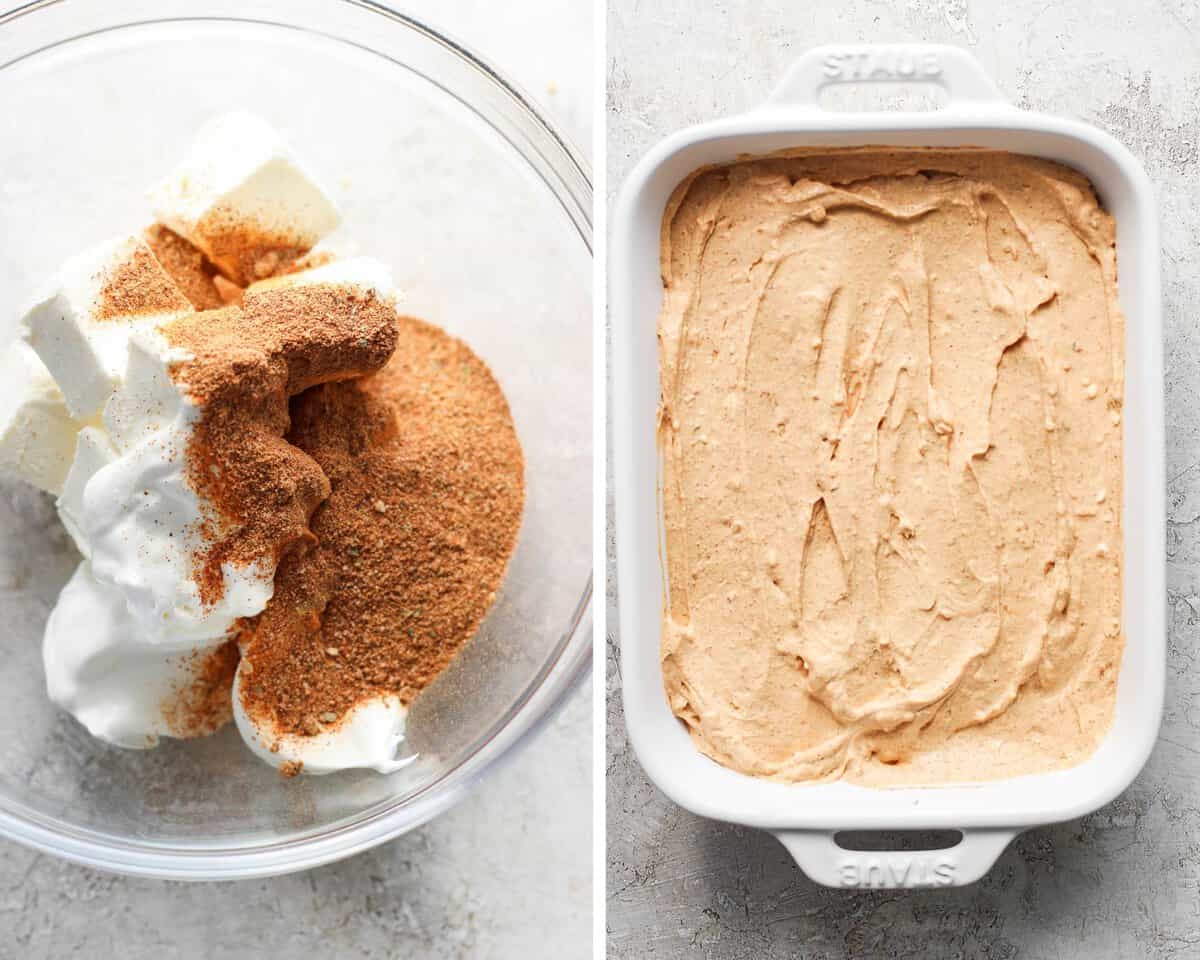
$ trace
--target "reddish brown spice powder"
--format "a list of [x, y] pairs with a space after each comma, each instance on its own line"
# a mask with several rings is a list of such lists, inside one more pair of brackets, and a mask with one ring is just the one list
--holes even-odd
[[[188, 452], [189, 481], [209, 508], [202, 533], [211, 546], [194, 560], [203, 599], [214, 603], [223, 589], [222, 563], [251, 564], [265, 557], [278, 561], [275, 597], [261, 616], [243, 623], [240, 639], [245, 656], [243, 698], [248, 712], [271, 718], [278, 731], [311, 735], [336, 725], [351, 706], [377, 693], [397, 693], [406, 702], [438, 675], [476, 630], [492, 603], [517, 537], [524, 498], [524, 460], [504, 396], [486, 366], [463, 343], [416, 319], [399, 318], [399, 353], [379, 374], [354, 380], [381, 367], [397, 343], [395, 307], [352, 287], [321, 285], [245, 292], [242, 305], [180, 316], [161, 328], [168, 341], [193, 355], [171, 371], [204, 409]], [[104, 303], [114, 316], [216, 305], [207, 291], [194, 286], [186, 297], [173, 282], [192, 283], [212, 267], [184, 240], [161, 229], [152, 233], [165, 264], [143, 249], [106, 280]], [[199, 736], [215, 731], [231, 717], [231, 683], [239, 661], [237, 642], [195, 655], [194, 682], [163, 702], [164, 718], [175, 736]], [[286, 251], [249, 272], [284, 272], [298, 262], [299, 251]], [[228, 282], [213, 271], [210, 283], [222, 303]]]
[[284, 263], [271, 275], [271, 279], [317, 268], [335, 262], [337, 258], [335, 254], [327, 250], [313, 250], [295, 260]]
[[329, 484], [317, 462], [283, 438], [289, 426], [288, 398], [317, 384], [356, 377], [379, 369], [392, 353], [396, 340], [396, 313], [392, 303], [350, 286], [326, 284], [247, 292], [242, 306], [185, 315], [160, 328], [168, 342], [189, 352], [191, 358], [173, 365], [170, 376], [185, 387], [202, 412], [186, 451], [188, 481], [206, 509], [200, 533], [207, 546], [194, 560], [195, 575], [203, 602], [213, 604], [223, 593], [223, 563], [244, 567], [266, 559], [272, 565], [297, 544], [312, 538], [307, 525], [313, 509], [329, 493]]
[[101, 278], [95, 313], [97, 321], [191, 310], [191, 304], [164, 269], [148, 246], [138, 242], [127, 258], [111, 267]]
[[378, 693], [397, 693], [406, 704], [444, 669], [465, 641], [473, 636], [491, 605], [516, 542], [524, 500], [524, 460], [505, 397], [485, 364], [463, 343], [421, 320], [401, 317], [396, 353], [382, 372], [362, 380], [315, 387], [292, 400], [292, 426], [287, 439], [313, 458], [329, 478], [332, 493], [311, 517], [316, 544], [285, 556], [277, 572], [275, 597], [260, 616], [247, 621], [243, 637], [243, 706], [252, 716], [268, 718], [278, 732], [311, 735], [336, 725], [350, 707]]
[[196, 227], [196, 233], [205, 239], [209, 257], [226, 277], [242, 288], [255, 281], [288, 272], [288, 267], [309, 252], [312, 245], [289, 231], [273, 232], [247, 222], [243, 214], [217, 209], [209, 213]]
[[164, 226], [156, 224], [145, 231], [144, 238], [163, 269], [195, 309], [201, 311], [221, 308], [226, 303], [214, 281], [219, 275], [216, 267], [190, 242]]
[[232, 640], [212, 649], [181, 655], [189, 659], [188, 668], [189, 682], [173, 692], [162, 704], [163, 715], [171, 736], [185, 738], [210, 735], [232, 719], [232, 684], [239, 660], [238, 644]]

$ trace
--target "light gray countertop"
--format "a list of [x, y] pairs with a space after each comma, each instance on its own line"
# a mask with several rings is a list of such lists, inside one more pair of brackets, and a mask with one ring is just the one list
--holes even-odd
[[[69, 956], [147, 958], [314, 958], [581, 958], [591, 956], [592, 851], [591, 684], [589, 679], [530, 745], [486, 780], [464, 802], [425, 827], [363, 855], [305, 873], [275, 879], [195, 885], [128, 878], [90, 871], [0, 840], [0, 959], [57, 960]], [[511, 75], [584, 150], [591, 139], [591, 12], [571, 0], [535, 0], [515, 12], [483, 0], [409, 0], [402, 6], [464, 41]]]
[[591, 727], [591, 685], [587, 683], [524, 751], [485, 781], [464, 802], [422, 828], [364, 854], [308, 872], [264, 880], [192, 884], [123, 877], [81, 868], [4, 841], [0, 845], [0, 959], [61, 960], [65, 957], [161, 960], [257, 960], [271, 956], [320, 960], [412, 957], [445, 960], [472, 958], [585, 958], [591, 955]]
[[701, 4], [686, 0], [611, 0], [608, 24], [609, 201], [636, 160], [659, 138], [686, 125], [749, 109], [761, 102], [795, 56], [809, 46], [832, 42], [938, 41], [966, 46], [979, 58], [1004, 93], [1020, 106], [1084, 120], [1110, 131], [1142, 159], [1156, 187], [1162, 221], [1167, 425], [1169, 658], [1166, 709], [1159, 742], [1145, 771], [1121, 798], [1084, 820], [1029, 832], [1009, 848], [991, 874], [976, 886], [952, 891], [854, 893], [821, 889], [802, 876], [780, 844], [765, 833], [703, 821], [673, 805], [645, 780], [622, 732], [614, 588], [608, 592], [608, 919], [611, 958], [707, 956], [714, 959], [973, 958], [1048, 960], [1199, 957], [1200, 953], [1200, 493], [1200, 346], [1196, 317], [1200, 302], [1200, 10], [1191, 0], [1068, 0], [848, 0], [825, 4], [748, 0]]

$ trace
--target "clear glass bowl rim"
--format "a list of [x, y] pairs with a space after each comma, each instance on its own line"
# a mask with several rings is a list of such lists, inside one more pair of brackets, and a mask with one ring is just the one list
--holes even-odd
[[[301, 871], [361, 852], [418, 827], [461, 800], [479, 780], [531, 738], [587, 676], [591, 667], [591, 612], [593, 581], [589, 574], [579, 600], [553, 652], [512, 707], [479, 738], [457, 766], [403, 800], [386, 801], [350, 817], [276, 842], [243, 846], [189, 846], [131, 840], [61, 821], [10, 799], [0, 798], [0, 834], [31, 848], [90, 867], [132, 875], [182, 880], [211, 880], [261, 877]], [[519, 143], [476, 106], [442, 87], [496, 129], [531, 166], [568, 214], [590, 255], [592, 249], [591, 170], [581, 154], [513, 81], [467, 46], [411, 16], [370, 0], [331, 0], [382, 17], [392, 29], [407, 30], [436, 45], [487, 83], [507, 121], [524, 133], [526, 143]], [[189, 15], [121, 20], [119, 4], [98, 0], [75, 0], [118, 15], [104, 30], [177, 20], [244, 21], [289, 27], [298, 25], [261, 17], [206, 14], [204, 4], [189, 5]], [[34, 0], [0, 15], [0, 32], [27, 16], [72, 0]], [[0, 71], [29, 57], [97, 30], [68, 35], [0, 63]], [[359, 47], [357, 42], [323, 30], [312, 31]], [[371, 46], [370, 52], [388, 57], [384, 50]], [[387, 47], [382, 34], [377, 46]]]

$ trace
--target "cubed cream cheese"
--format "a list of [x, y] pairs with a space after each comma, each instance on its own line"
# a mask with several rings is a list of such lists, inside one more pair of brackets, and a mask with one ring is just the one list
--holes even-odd
[[129, 335], [135, 329], [153, 327], [175, 314], [192, 311], [190, 303], [162, 268], [142, 238], [126, 234], [68, 260], [60, 270], [53, 292], [41, 298], [26, 314], [22, 321], [23, 335], [55, 380], [73, 417], [84, 421], [99, 412], [124, 373]]
[[248, 112], [234, 112], [214, 118], [200, 129], [180, 166], [150, 193], [156, 218], [200, 249], [231, 280], [242, 285], [270, 272], [278, 263], [272, 252], [285, 251], [293, 256], [308, 250], [340, 224], [340, 215], [332, 201], [292, 154], [280, 136], [268, 123]]
[[372, 257], [352, 257], [332, 261], [313, 268], [271, 278], [253, 283], [249, 289], [254, 291], [299, 286], [325, 284], [356, 287], [374, 292], [379, 298], [397, 300], [402, 296], [395, 286], [390, 266]]
[[70, 414], [62, 394], [48, 370], [28, 345], [19, 341], [9, 345], [0, 367], [0, 471], [51, 493], [58, 494], [70, 468], [80, 425]]
[[[137, 331], [128, 341], [126, 368], [120, 384], [104, 407], [103, 416], [104, 427], [115, 449], [123, 453], [158, 434], [176, 421], [193, 419], [198, 415], [169, 374], [171, 363], [189, 358], [185, 351], [171, 349], [158, 331]], [[160, 451], [163, 458], [181, 458], [184, 451], [164, 449]]]

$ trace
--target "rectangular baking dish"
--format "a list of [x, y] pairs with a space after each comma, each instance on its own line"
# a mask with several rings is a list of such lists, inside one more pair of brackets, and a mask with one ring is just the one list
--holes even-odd
[[[775, 832], [811, 879], [834, 887], [895, 887], [963, 885], [982, 877], [1016, 834], [1029, 827], [1076, 818], [1101, 807], [1131, 784], [1152, 750], [1161, 719], [1165, 669], [1164, 440], [1158, 228], [1152, 187], [1138, 161], [1111, 136], [1084, 124], [1016, 109], [1000, 96], [977, 61], [959, 48], [927, 45], [816, 47], [797, 61], [765, 105], [749, 113], [687, 129], [660, 143], [638, 164], [621, 191], [614, 213], [610, 259], [610, 305], [612, 324], [612, 436], [624, 714], [630, 740], [648, 776], [671, 800], [700, 815]], [[720, 766], [702, 755], [669, 709], [663, 691], [659, 649], [663, 596], [655, 413], [659, 396], [656, 324], [662, 298], [659, 264], [660, 227], [666, 201], [677, 184], [697, 167], [793, 147], [815, 146], [975, 146], [1040, 156], [1070, 165], [1089, 177], [1116, 223], [1120, 302], [1126, 318], [1123, 527], [1125, 643], [1112, 728], [1095, 754], [1073, 769], [978, 784], [880, 790], [841, 783], [793, 785], [757, 779]], [[937, 83], [949, 97], [946, 107], [933, 112], [835, 113], [820, 109], [817, 96], [827, 85], [878, 81]], [[959, 830], [962, 840], [949, 849], [916, 852], [846, 850], [834, 841], [838, 831]]]

